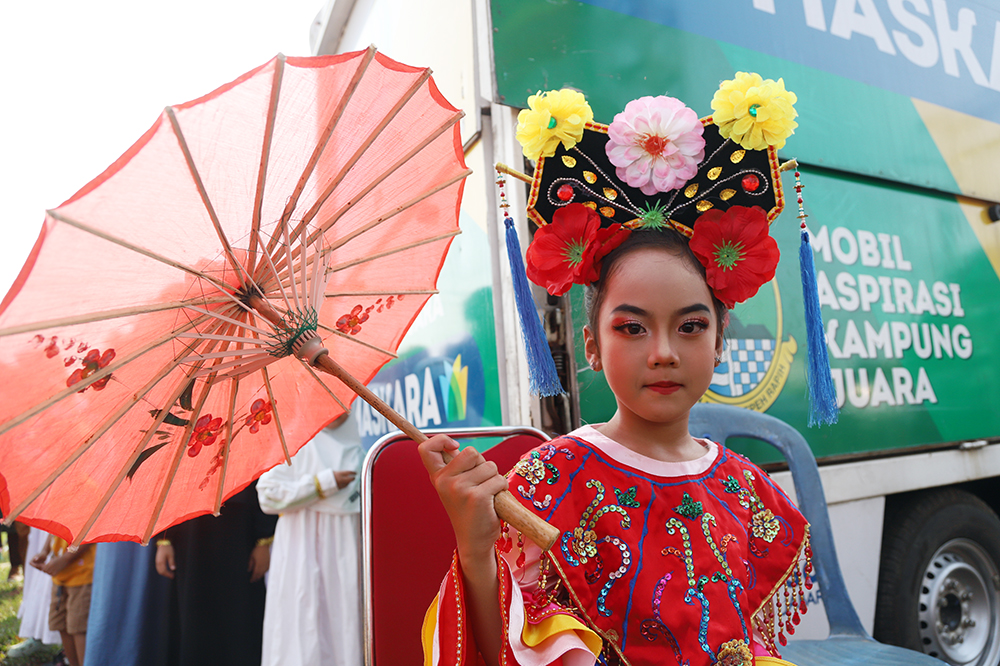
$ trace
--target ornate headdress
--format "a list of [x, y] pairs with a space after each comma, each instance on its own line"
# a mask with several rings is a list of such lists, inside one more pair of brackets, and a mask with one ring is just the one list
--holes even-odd
[[[702, 118], [672, 96], [644, 97], [629, 102], [610, 125], [597, 124], [583, 94], [569, 89], [533, 94], [518, 118], [517, 136], [527, 157], [535, 162], [526, 212], [539, 227], [526, 253], [526, 276], [555, 296], [563, 294], [574, 284], [590, 284], [599, 278], [602, 259], [631, 233], [657, 232], [682, 234], [704, 269], [709, 288], [728, 308], [748, 299], [773, 278], [780, 253], [768, 227], [784, 208], [780, 171], [795, 162], [779, 165], [777, 152], [796, 128], [795, 95], [778, 82], [740, 71], [733, 80], [722, 82], [712, 101], [713, 116]], [[811, 422], [834, 423], [837, 413], [815, 287], [815, 275], [796, 170], [796, 188], [805, 251], [801, 251], [803, 281], [808, 321]], [[518, 297], [532, 377], [532, 392], [548, 395], [562, 392], [525, 282], [512, 221], [507, 214], [508, 241]], [[498, 164], [498, 172], [521, 175]]]

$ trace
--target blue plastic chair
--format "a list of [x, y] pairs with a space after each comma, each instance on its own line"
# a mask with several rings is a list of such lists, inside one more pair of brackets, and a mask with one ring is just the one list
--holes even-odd
[[942, 666], [943, 662], [931, 656], [904, 648], [878, 643], [865, 630], [848, 595], [836, 554], [825, 497], [816, 461], [806, 441], [794, 428], [771, 416], [738, 407], [712, 404], [697, 404], [690, 413], [689, 430], [693, 435], [722, 443], [733, 437], [746, 437], [766, 442], [779, 450], [788, 462], [792, 475], [799, 508], [810, 523], [814, 566], [830, 628], [830, 636], [824, 640], [794, 640], [782, 649], [782, 657], [800, 666], [850, 666], [856, 664], [868, 666]]

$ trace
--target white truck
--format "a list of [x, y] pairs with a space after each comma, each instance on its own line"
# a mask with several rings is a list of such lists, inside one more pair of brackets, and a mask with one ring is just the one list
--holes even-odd
[[[1000, 84], [1000, 4], [994, 0], [451, 0], [330, 0], [314, 26], [313, 49], [318, 54], [356, 50], [372, 44], [404, 63], [431, 67], [443, 94], [466, 113], [461, 128], [471, 175], [462, 208], [463, 235], [453, 244], [439, 287], [394, 360], [370, 383], [378, 394], [421, 428], [529, 423], [554, 434], [609, 418], [615, 405], [604, 381], [582, 361], [580, 293], [536, 298], [567, 394], [541, 400], [530, 397], [498, 210], [493, 163], [503, 162], [530, 173], [514, 136], [518, 107], [535, 91], [571, 86], [586, 93], [599, 122], [607, 122], [633, 97], [669, 93], [706, 116], [714, 88], [739, 70], [783, 80], [798, 95], [799, 127], [779, 155], [801, 165], [834, 383], [842, 409], [838, 425], [807, 429], [805, 341], [797, 263], [798, 229], [793, 202], [771, 227], [784, 257], [774, 282], [733, 312], [725, 361], [706, 399], [768, 412], [801, 430], [819, 461], [841, 563], [854, 604], [867, 629], [882, 641], [918, 649], [956, 665], [995, 666], [1000, 660], [1000, 437], [1000, 337], [994, 327], [1000, 288]], [[372, 443], [391, 426], [362, 403], [355, 414], [365, 442]], [[791, 487], [780, 462], [759, 443], [745, 442], [742, 450]], [[825, 617], [809, 612], [796, 638], [825, 636]], [[523, 211], [525, 191], [510, 184], [513, 209]], [[517, 216], [522, 248], [531, 236], [524, 214]], [[813, 591], [809, 603], [820, 604], [822, 591]]]

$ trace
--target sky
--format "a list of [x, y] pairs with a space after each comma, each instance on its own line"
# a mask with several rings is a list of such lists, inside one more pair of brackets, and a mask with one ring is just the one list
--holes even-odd
[[0, 115], [0, 296], [7, 293], [36, 239], [47, 209], [56, 208], [111, 164], [151, 126], [165, 106], [197, 98], [282, 53], [292, 56], [310, 56], [309, 30], [325, 0], [173, 0], [169, 3], [146, 0], [0, 0], [0, 61], [5, 63]]

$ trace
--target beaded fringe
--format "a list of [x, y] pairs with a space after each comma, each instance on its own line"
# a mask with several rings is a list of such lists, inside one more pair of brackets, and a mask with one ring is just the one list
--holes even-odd
[[806, 592], [814, 587], [813, 576], [812, 551], [807, 531], [802, 551], [803, 556], [799, 558], [783, 581], [753, 619], [754, 627], [765, 642], [765, 647], [773, 654], [778, 654], [777, 643], [783, 646], [787, 645], [787, 636], [794, 635], [802, 615], [807, 611]]

